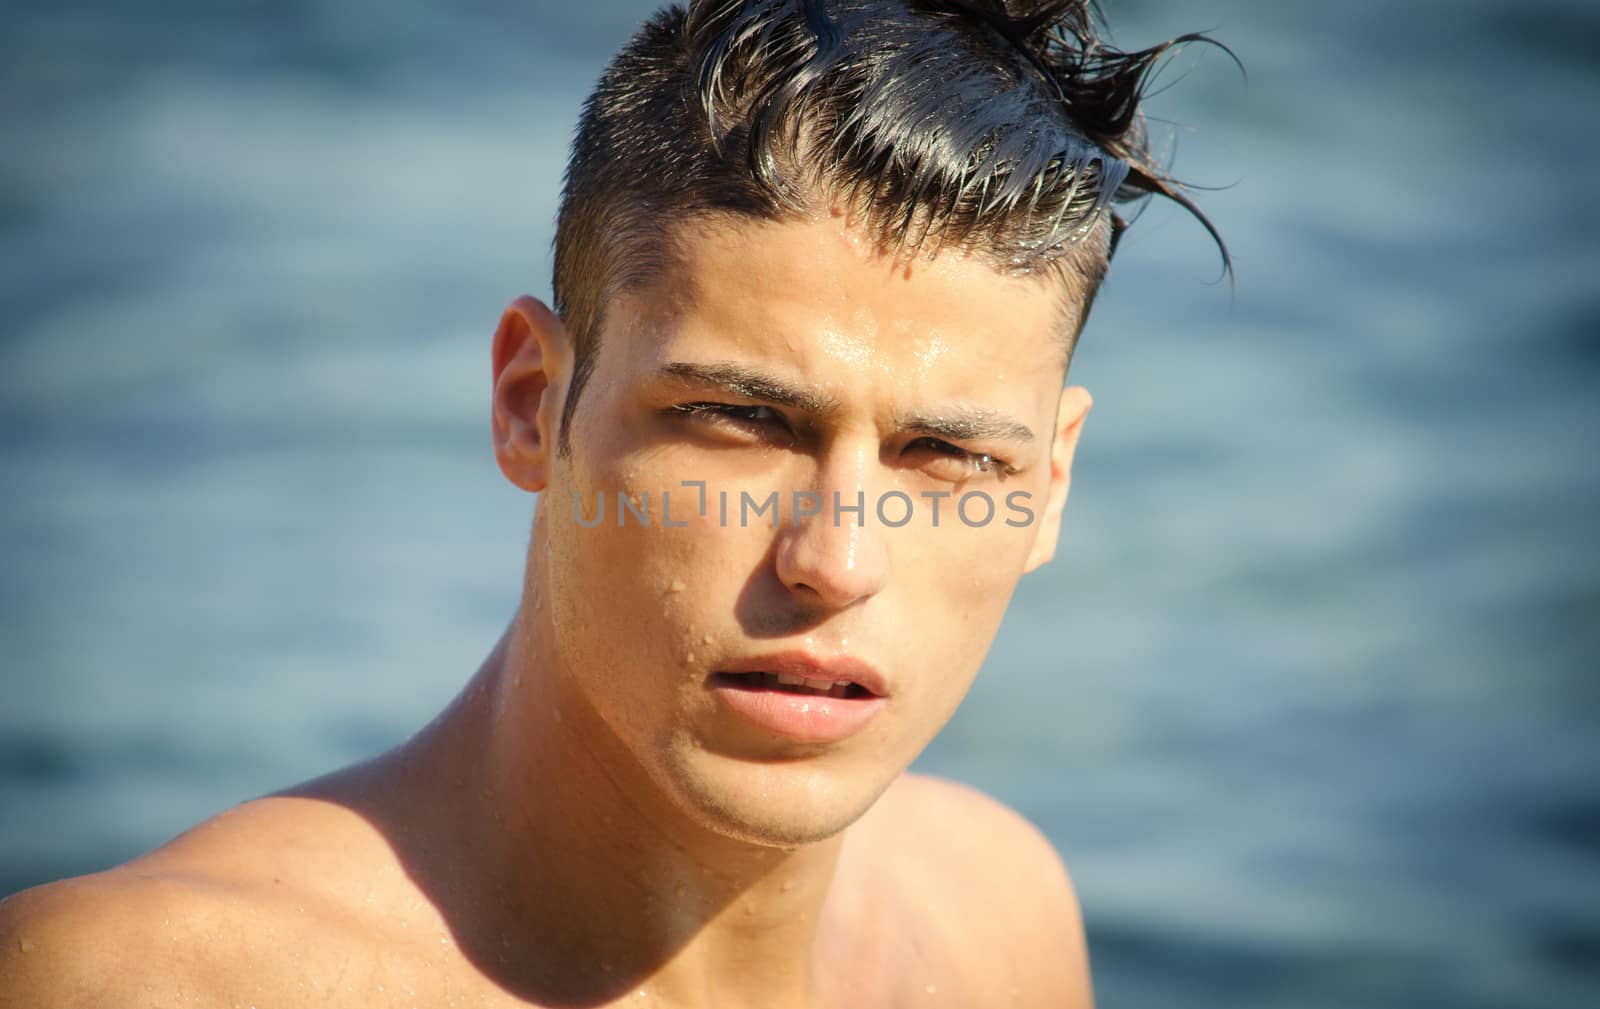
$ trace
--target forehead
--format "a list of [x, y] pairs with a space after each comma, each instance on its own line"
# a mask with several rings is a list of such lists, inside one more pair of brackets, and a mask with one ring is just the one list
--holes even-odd
[[617, 338], [628, 345], [619, 363], [625, 371], [649, 372], [665, 361], [694, 356], [766, 360], [821, 380], [849, 384], [884, 383], [898, 387], [934, 385], [943, 395], [984, 388], [1039, 384], [1053, 396], [1064, 377], [1060, 283], [1051, 277], [1006, 275], [976, 256], [954, 249], [909, 259], [884, 252], [861, 230], [837, 215], [824, 218], [774, 221], [704, 216], [676, 226], [669, 235], [667, 263], [649, 287], [616, 299], [601, 347]]

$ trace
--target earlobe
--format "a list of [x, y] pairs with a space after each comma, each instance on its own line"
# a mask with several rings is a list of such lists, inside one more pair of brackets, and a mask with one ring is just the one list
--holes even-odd
[[535, 493], [545, 488], [554, 447], [562, 395], [570, 365], [570, 341], [562, 320], [540, 300], [522, 295], [504, 311], [493, 339], [492, 432], [496, 461], [505, 476], [520, 488]]
[[1029, 573], [1053, 559], [1059, 538], [1063, 511], [1070, 487], [1071, 467], [1083, 422], [1093, 405], [1093, 400], [1087, 390], [1080, 386], [1064, 388], [1059, 403], [1050, 462], [1051, 471], [1045, 506], [1039, 516], [1039, 526], [1033, 547], [1024, 568]]

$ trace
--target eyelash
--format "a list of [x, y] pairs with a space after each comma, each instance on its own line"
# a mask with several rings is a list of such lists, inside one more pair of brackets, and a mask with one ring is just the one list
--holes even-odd
[[672, 405], [671, 411], [684, 414], [692, 414], [712, 413], [728, 417], [735, 420], [753, 423], [761, 423], [758, 418], [741, 416], [739, 411], [766, 411], [772, 415], [772, 419], [783, 420], [782, 415], [772, 408], [762, 405], [744, 405], [709, 402], [692, 402]]
[[[795, 437], [781, 413], [765, 405], [743, 405], [701, 401], [672, 405], [670, 412], [689, 416], [709, 414], [738, 424], [757, 426], [776, 421], [782, 424], [791, 437]], [[1020, 470], [1005, 460], [988, 453], [972, 452], [950, 443], [933, 437], [922, 437], [911, 442], [911, 446], [922, 445], [952, 460], [963, 460], [969, 463], [975, 473], [992, 473], [1002, 479], [1018, 474]], [[763, 410], [772, 416], [763, 418], [742, 415]]]
[[925, 437], [914, 440], [911, 445], [925, 444], [935, 451], [954, 459], [967, 461], [976, 473], [991, 473], [1002, 479], [1016, 475], [1020, 470], [1004, 460], [989, 453], [973, 452], [936, 438]]

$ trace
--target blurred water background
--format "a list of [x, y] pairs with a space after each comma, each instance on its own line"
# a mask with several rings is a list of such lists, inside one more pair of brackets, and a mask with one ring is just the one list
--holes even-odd
[[[1025, 580], [973, 697], [920, 765], [987, 788], [1038, 822], [1066, 856], [1081, 892], [1101, 1005], [1121, 1007], [1582, 1007], [1600, 1004], [1600, 552], [1597, 547], [1600, 344], [1600, 133], [1600, 9], [1583, 0], [1420, 0], [1397, 6], [1222, 0], [1107, 0], [1116, 41], [1125, 49], [1204, 29], [1233, 45], [1250, 77], [1198, 46], [1173, 61], [1151, 111], [1174, 121], [1179, 175], [1224, 190], [1198, 194], [1237, 254], [1236, 297], [1198, 226], [1155, 205], [1129, 233], [1073, 368], [1094, 393], [1057, 563]], [[489, 650], [514, 606], [531, 502], [498, 476], [487, 439], [488, 339], [501, 307], [520, 291], [547, 294], [554, 197], [578, 105], [604, 61], [654, 3], [460, 2], [6, 2], [0, 22], [0, 853], [0, 893], [119, 862], [234, 802], [381, 750], [425, 722]]]

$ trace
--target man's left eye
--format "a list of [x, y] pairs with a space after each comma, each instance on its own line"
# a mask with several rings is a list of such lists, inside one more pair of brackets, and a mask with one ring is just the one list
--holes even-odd
[[927, 471], [938, 479], [958, 482], [991, 473], [1001, 478], [1015, 474], [1017, 470], [1004, 460], [987, 453], [973, 452], [936, 438], [919, 438], [908, 446], [906, 451]]

